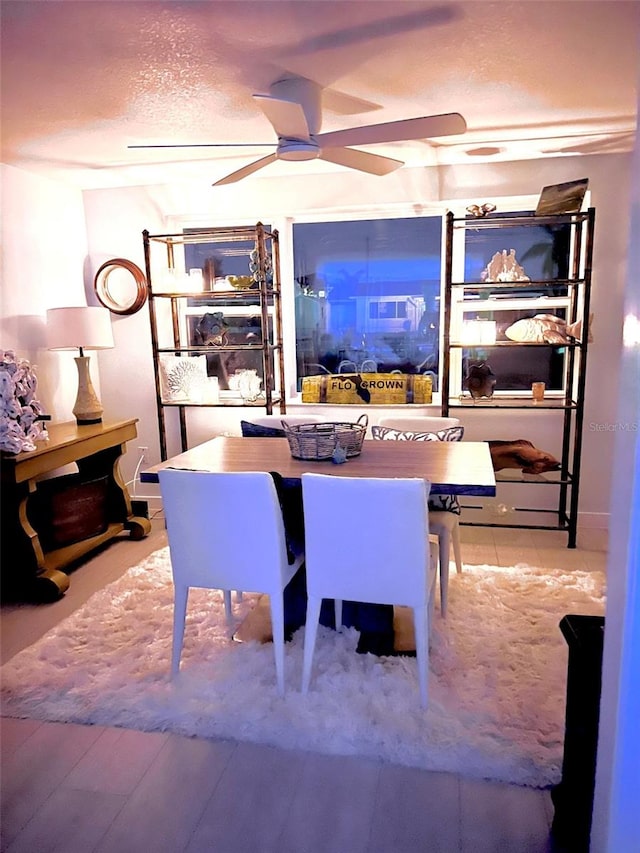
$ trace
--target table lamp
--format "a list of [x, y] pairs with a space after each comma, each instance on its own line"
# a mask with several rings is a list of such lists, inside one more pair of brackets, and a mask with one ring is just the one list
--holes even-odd
[[47, 330], [48, 348], [52, 350], [79, 350], [79, 356], [75, 358], [78, 371], [78, 391], [73, 411], [79, 425], [101, 423], [103, 409], [91, 381], [89, 365], [90, 358], [84, 355], [84, 350], [96, 350], [112, 348], [114, 344], [109, 311], [100, 307], [61, 307], [47, 310]]

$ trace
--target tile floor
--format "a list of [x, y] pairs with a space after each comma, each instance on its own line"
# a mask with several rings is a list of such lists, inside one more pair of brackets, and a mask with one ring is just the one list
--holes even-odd
[[[362, 853], [526, 853], [561, 852], [549, 835], [553, 809], [549, 792], [467, 779], [459, 775], [424, 771], [353, 757], [327, 756], [231, 741], [197, 739], [168, 734], [2, 718], [0, 722], [2, 814], [0, 848], [5, 853], [136, 853], [149, 850], [159, 853]], [[72, 573], [70, 587], [63, 599], [53, 604], [2, 606], [1, 647], [3, 663], [85, 602], [92, 592], [112, 581], [166, 541], [161, 519], [145, 541], [115, 540]], [[606, 534], [602, 531], [581, 531], [577, 550], [565, 549], [566, 535], [549, 532], [462, 527], [464, 562], [508, 565], [516, 561], [550, 567], [559, 565], [586, 570], [606, 568]]]

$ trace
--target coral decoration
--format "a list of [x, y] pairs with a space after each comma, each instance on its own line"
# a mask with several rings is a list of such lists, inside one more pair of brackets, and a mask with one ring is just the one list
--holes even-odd
[[13, 351], [0, 351], [0, 450], [16, 454], [25, 451], [32, 451], [36, 449], [36, 441], [48, 440], [48, 434], [42, 421], [45, 417], [42, 406], [36, 398], [37, 382], [35, 371], [28, 360], [18, 359]]

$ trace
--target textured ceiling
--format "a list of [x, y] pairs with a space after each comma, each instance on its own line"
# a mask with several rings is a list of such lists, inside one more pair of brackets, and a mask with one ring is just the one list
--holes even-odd
[[[156, 2], [109, 0], [4, 0], [1, 5], [2, 162], [90, 187], [196, 180], [208, 184], [273, 150], [268, 148], [211, 148], [131, 150], [128, 145], [156, 143], [274, 143], [274, 131], [251, 96], [286, 74], [300, 74], [326, 86], [322, 131], [454, 111], [464, 114], [469, 129], [464, 136], [371, 146], [367, 150], [400, 159], [412, 166], [631, 150], [633, 146], [638, 100], [640, 3], [597, 0], [433, 3], [374, 0], [291, 0]], [[274, 164], [260, 174], [277, 176], [343, 168], [314, 161]]]

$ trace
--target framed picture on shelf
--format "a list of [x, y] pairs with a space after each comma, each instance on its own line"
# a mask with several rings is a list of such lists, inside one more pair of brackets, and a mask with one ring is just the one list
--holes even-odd
[[572, 181], [544, 187], [542, 191], [534, 215], [538, 216], [580, 212], [588, 186], [588, 178]]

